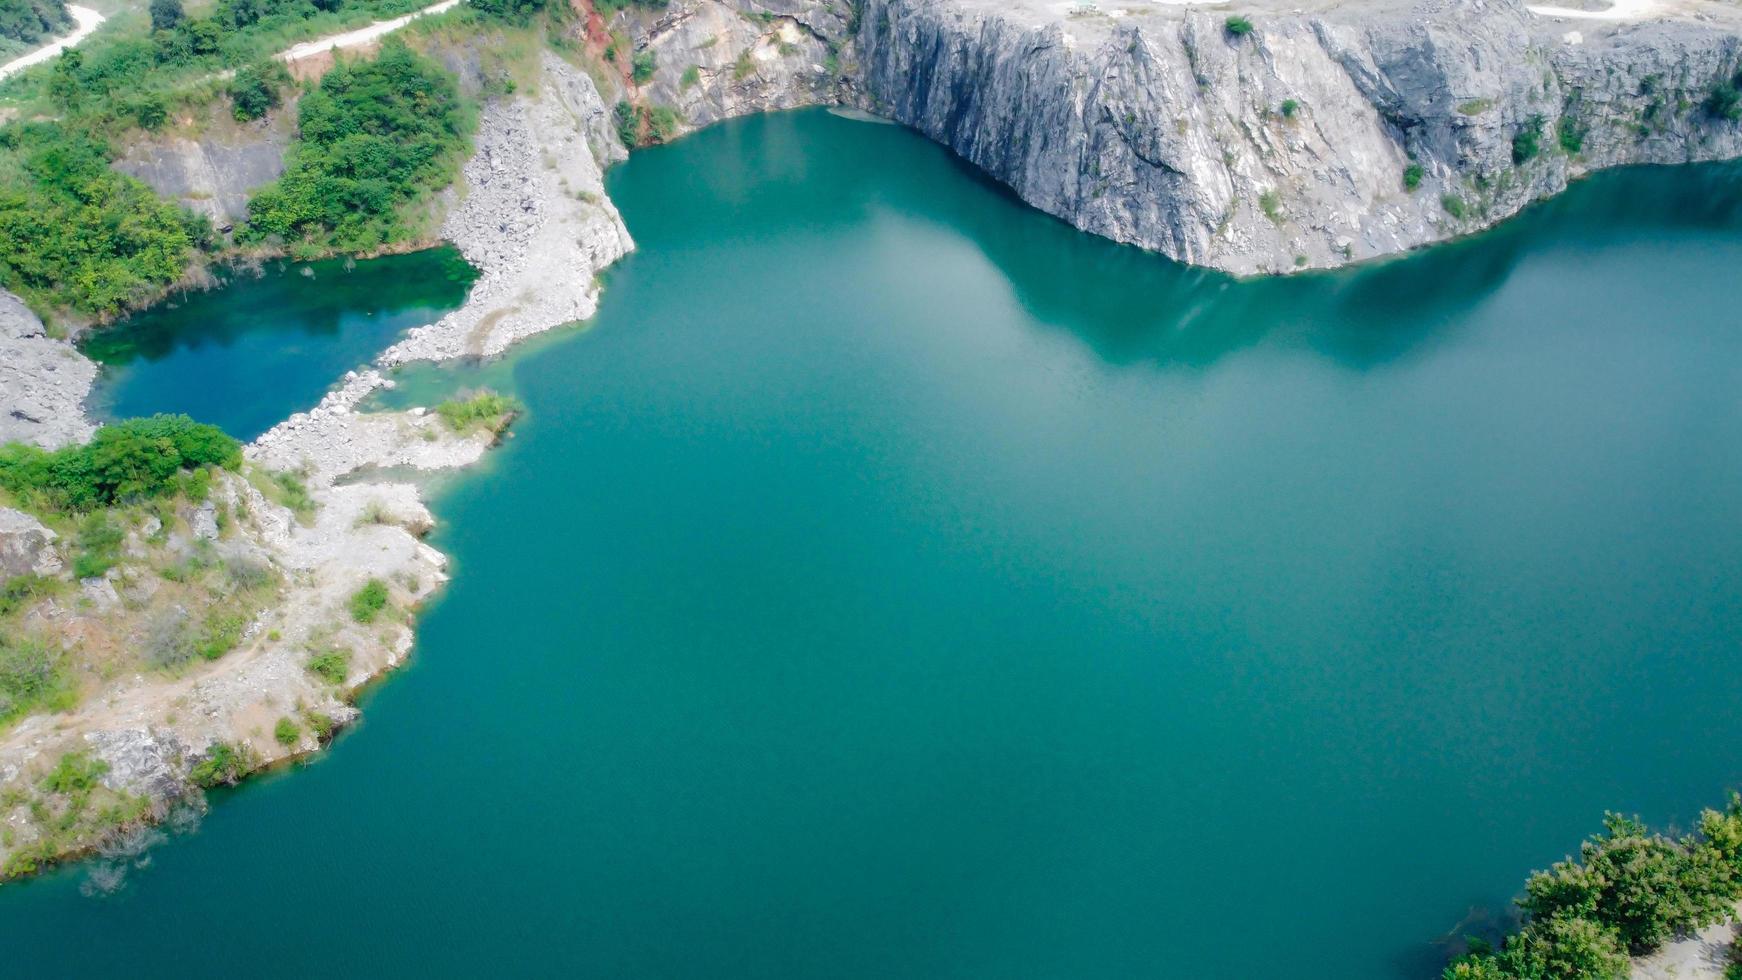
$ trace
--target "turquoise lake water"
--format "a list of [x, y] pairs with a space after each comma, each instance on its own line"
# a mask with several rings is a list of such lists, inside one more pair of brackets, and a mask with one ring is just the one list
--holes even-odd
[[[0, 890], [0, 938], [10, 976], [576, 975], [594, 977], [1171, 977], [1408, 978], [1437, 976], [1447, 933], [1499, 923], [1528, 871], [1568, 853], [1611, 807], [1680, 826], [1742, 781], [1742, 323], [1742, 171], [1733, 166], [1631, 171], [1595, 179], [1484, 237], [1342, 274], [1237, 283], [1087, 237], [1020, 205], [912, 133], [811, 112], [736, 121], [637, 156], [608, 179], [640, 250], [613, 271], [595, 324], [483, 369], [411, 371], [401, 400], [480, 380], [513, 389], [528, 407], [511, 440], [435, 502], [456, 579], [424, 618], [413, 663], [365, 699], [366, 720], [316, 763], [221, 795], [200, 829], [159, 846], [117, 893], [87, 898], [82, 867]], [[134, 360], [117, 382], [165, 394], [128, 405], [182, 410], [192, 362]], [[195, 412], [244, 432], [311, 400], [273, 387]], [[250, 280], [212, 297], [212, 316], [268, 287]], [[353, 293], [403, 277], [362, 263]], [[248, 333], [263, 344], [304, 335], [267, 326]]]
[[475, 274], [455, 249], [446, 247], [413, 254], [383, 257], [359, 265], [345, 260], [267, 263], [254, 274], [246, 271], [221, 273], [225, 288], [186, 293], [91, 335], [81, 345], [87, 355], [107, 366], [92, 406], [101, 417], [122, 418], [163, 411], [178, 412], [221, 423], [237, 438], [252, 439], [294, 412], [312, 408], [343, 372], [370, 361], [410, 327], [430, 322], [462, 303]]

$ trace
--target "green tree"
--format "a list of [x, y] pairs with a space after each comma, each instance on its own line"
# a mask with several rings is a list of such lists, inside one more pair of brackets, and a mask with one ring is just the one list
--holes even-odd
[[1723, 919], [1734, 900], [1729, 867], [1717, 849], [1694, 842], [1678, 842], [1650, 833], [1638, 820], [1611, 813], [1605, 817], [1605, 833], [1582, 844], [1579, 861], [1563, 861], [1529, 878], [1526, 893], [1520, 904], [1531, 920], [1587, 919], [1614, 931], [1625, 948], [1636, 953], [1651, 951], [1676, 934], [1691, 931]]
[[181, 0], [151, 0], [149, 7], [151, 26], [154, 31], [171, 31], [181, 24], [184, 18], [184, 12]]
[[239, 68], [227, 86], [227, 93], [232, 101], [232, 113], [237, 120], [246, 121], [260, 118], [280, 103], [280, 88], [290, 83], [290, 77], [283, 65], [273, 59]]
[[1630, 960], [1614, 932], [1588, 919], [1558, 916], [1535, 922], [1509, 939], [1496, 964], [1502, 972], [1488, 976], [1516, 977], [1522, 980], [1627, 980], [1631, 971]]

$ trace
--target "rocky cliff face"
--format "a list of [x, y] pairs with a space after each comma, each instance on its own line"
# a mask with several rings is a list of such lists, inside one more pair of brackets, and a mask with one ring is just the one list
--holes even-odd
[[[913, 126], [1012, 187], [1026, 201], [1093, 233], [1240, 274], [1332, 266], [1415, 247], [1495, 223], [1589, 169], [1633, 162], [1678, 162], [1742, 154], [1742, 129], [1705, 108], [1711, 90], [1736, 75], [1742, 20], [1731, 7], [1633, 25], [1586, 21], [1578, 28], [1530, 13], [1515, 0], [1430, 0], [1410, 6], [1351, 5], [1310, 12], [1219, 7], [1212, 11], [1154, 5], [1070, 16], [1053, 4], [975, 0], [865, 0], [856, 38], [868, 106]], [[1236, 13], [1251, 22], [1250, 32], [1234, 33], [1224, 22]]]
[[19, 297], [0, 289], [0, 444], [23, 442], [51, 449], [88, 438], [94, 429], [82, 406], [96, 378], [96, 366], [65, 342], [48, 336], [42, 322]]
[[138, 178], [163, 196], [208, 217], [216, 229], [224, 230], [242, 222], [246, 218], [248, 200], [254, 191], [279, 177], [285, 169], [285, 154], [294, 135], [295, 107], [283, 107], [259, 122], [240, 126], [220, 122], [213, 132], [194, 138], [178, 135], [153, 136], [126, 146], [114, 169]]

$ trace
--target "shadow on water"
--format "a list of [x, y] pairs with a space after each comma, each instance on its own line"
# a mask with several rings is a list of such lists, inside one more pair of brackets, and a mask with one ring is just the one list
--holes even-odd
[[[1566, 248], [1593, 250], [1621, 241], [1636, 241], [1642, 228], [1667, 234], [1742, 227], [1742, 163], [1626, 168], [1599, 173], [1482, 234], [1341, 270], [1241, 280], [1087, 234], [1023, 204], [1014, 192], [936, 144], [924, 146], [954, 172], [947, 185], [972, 191], [947, 195], [913, 195], [917, 183], [902, 183], [907, 204], [966, 234], [1001, 271], [1032, 318], [1076, 335], [1101, 358], [1111, 364], [1206, 367], [1225, 356], [1282, 334], [1350, 369], [1362, 369], [1403, 359], [1424, 350], [1502, 288], [1524, 258]], [[1016, 207], [989, 207], [977, 196], [1001, 198]], [[1311, 320], [1297, 316], [1302, 309], [1319, 311]]]
[[101, 417], [126, 417], [160, 411], [182, 412], [223, 427], [240, 438], [250, 438], [289, 414], [313, 405], [340, 374], [369, 361], [407, 328], [432, 321], [461, 302], [475, 275], [456, 250], [447, 247], [355, 263], [343, 259], [310, 263], [272, 262], [259, 271], [226, 270], [215, 289], [188, 292], [91, 335], [81, 344], [84, 352], [105, 367], [92, 406]]

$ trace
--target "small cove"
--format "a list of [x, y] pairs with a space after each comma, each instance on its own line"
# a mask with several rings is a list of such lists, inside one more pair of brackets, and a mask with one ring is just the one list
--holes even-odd
[[[630, 160], [609, 183], [641, 250], [613, 270], [595, 323], [479, 369], [415, 368], [391, 402], [484, 382], [515, 391], [529, 413], [488, 465], [443, 491], [436, 545], [455, 556], [456, 581], [425, 618], [414, 663], [367, 698], [365, 723], [316, 765], [226, 795], [198, 834], [173, 842], [115, 896], [81, 898], [78, 869], [0, 891], [0, 944], [58, 950], [20, 975], [310, 973], [334, 962], [378, 973], [576, 973], [595, 976], [1160, 976], [1423, 977], [1438, 970], [1437, 936], [1502, 913], [1526, 871], [1563, 855], [1612, 807], [1683, 825], [1742, 778], [1738, 735], [1742, 493], [1741, 170], [1732, 165], [1606, 174], [1482, 238], [1344, 273], [1238, 283], [1085, 237], [1019, 205], [913, 134], [810, 112], [735, 121]], [[244, 434], [314, 402], [328, 382], [464, 292], [438, 268], [394, 271], [363, 263], [351, 293], [320, 300], [335, 318], [405, 316], [283, 355], [297, 370], [248, 375], [275, 355], [190, 341], [258, 308], [260, 351], [277, 352], [316, 334], [272, 315], [312, 296], [287, 275], [275, 308], [248, 294], [278, 280], [242, 281], [155, 329], [165, 342], [120, 372], [116, 409], [188, 411]], [[213, 376], [232, 393], [202, 409], [185, 391]]]

